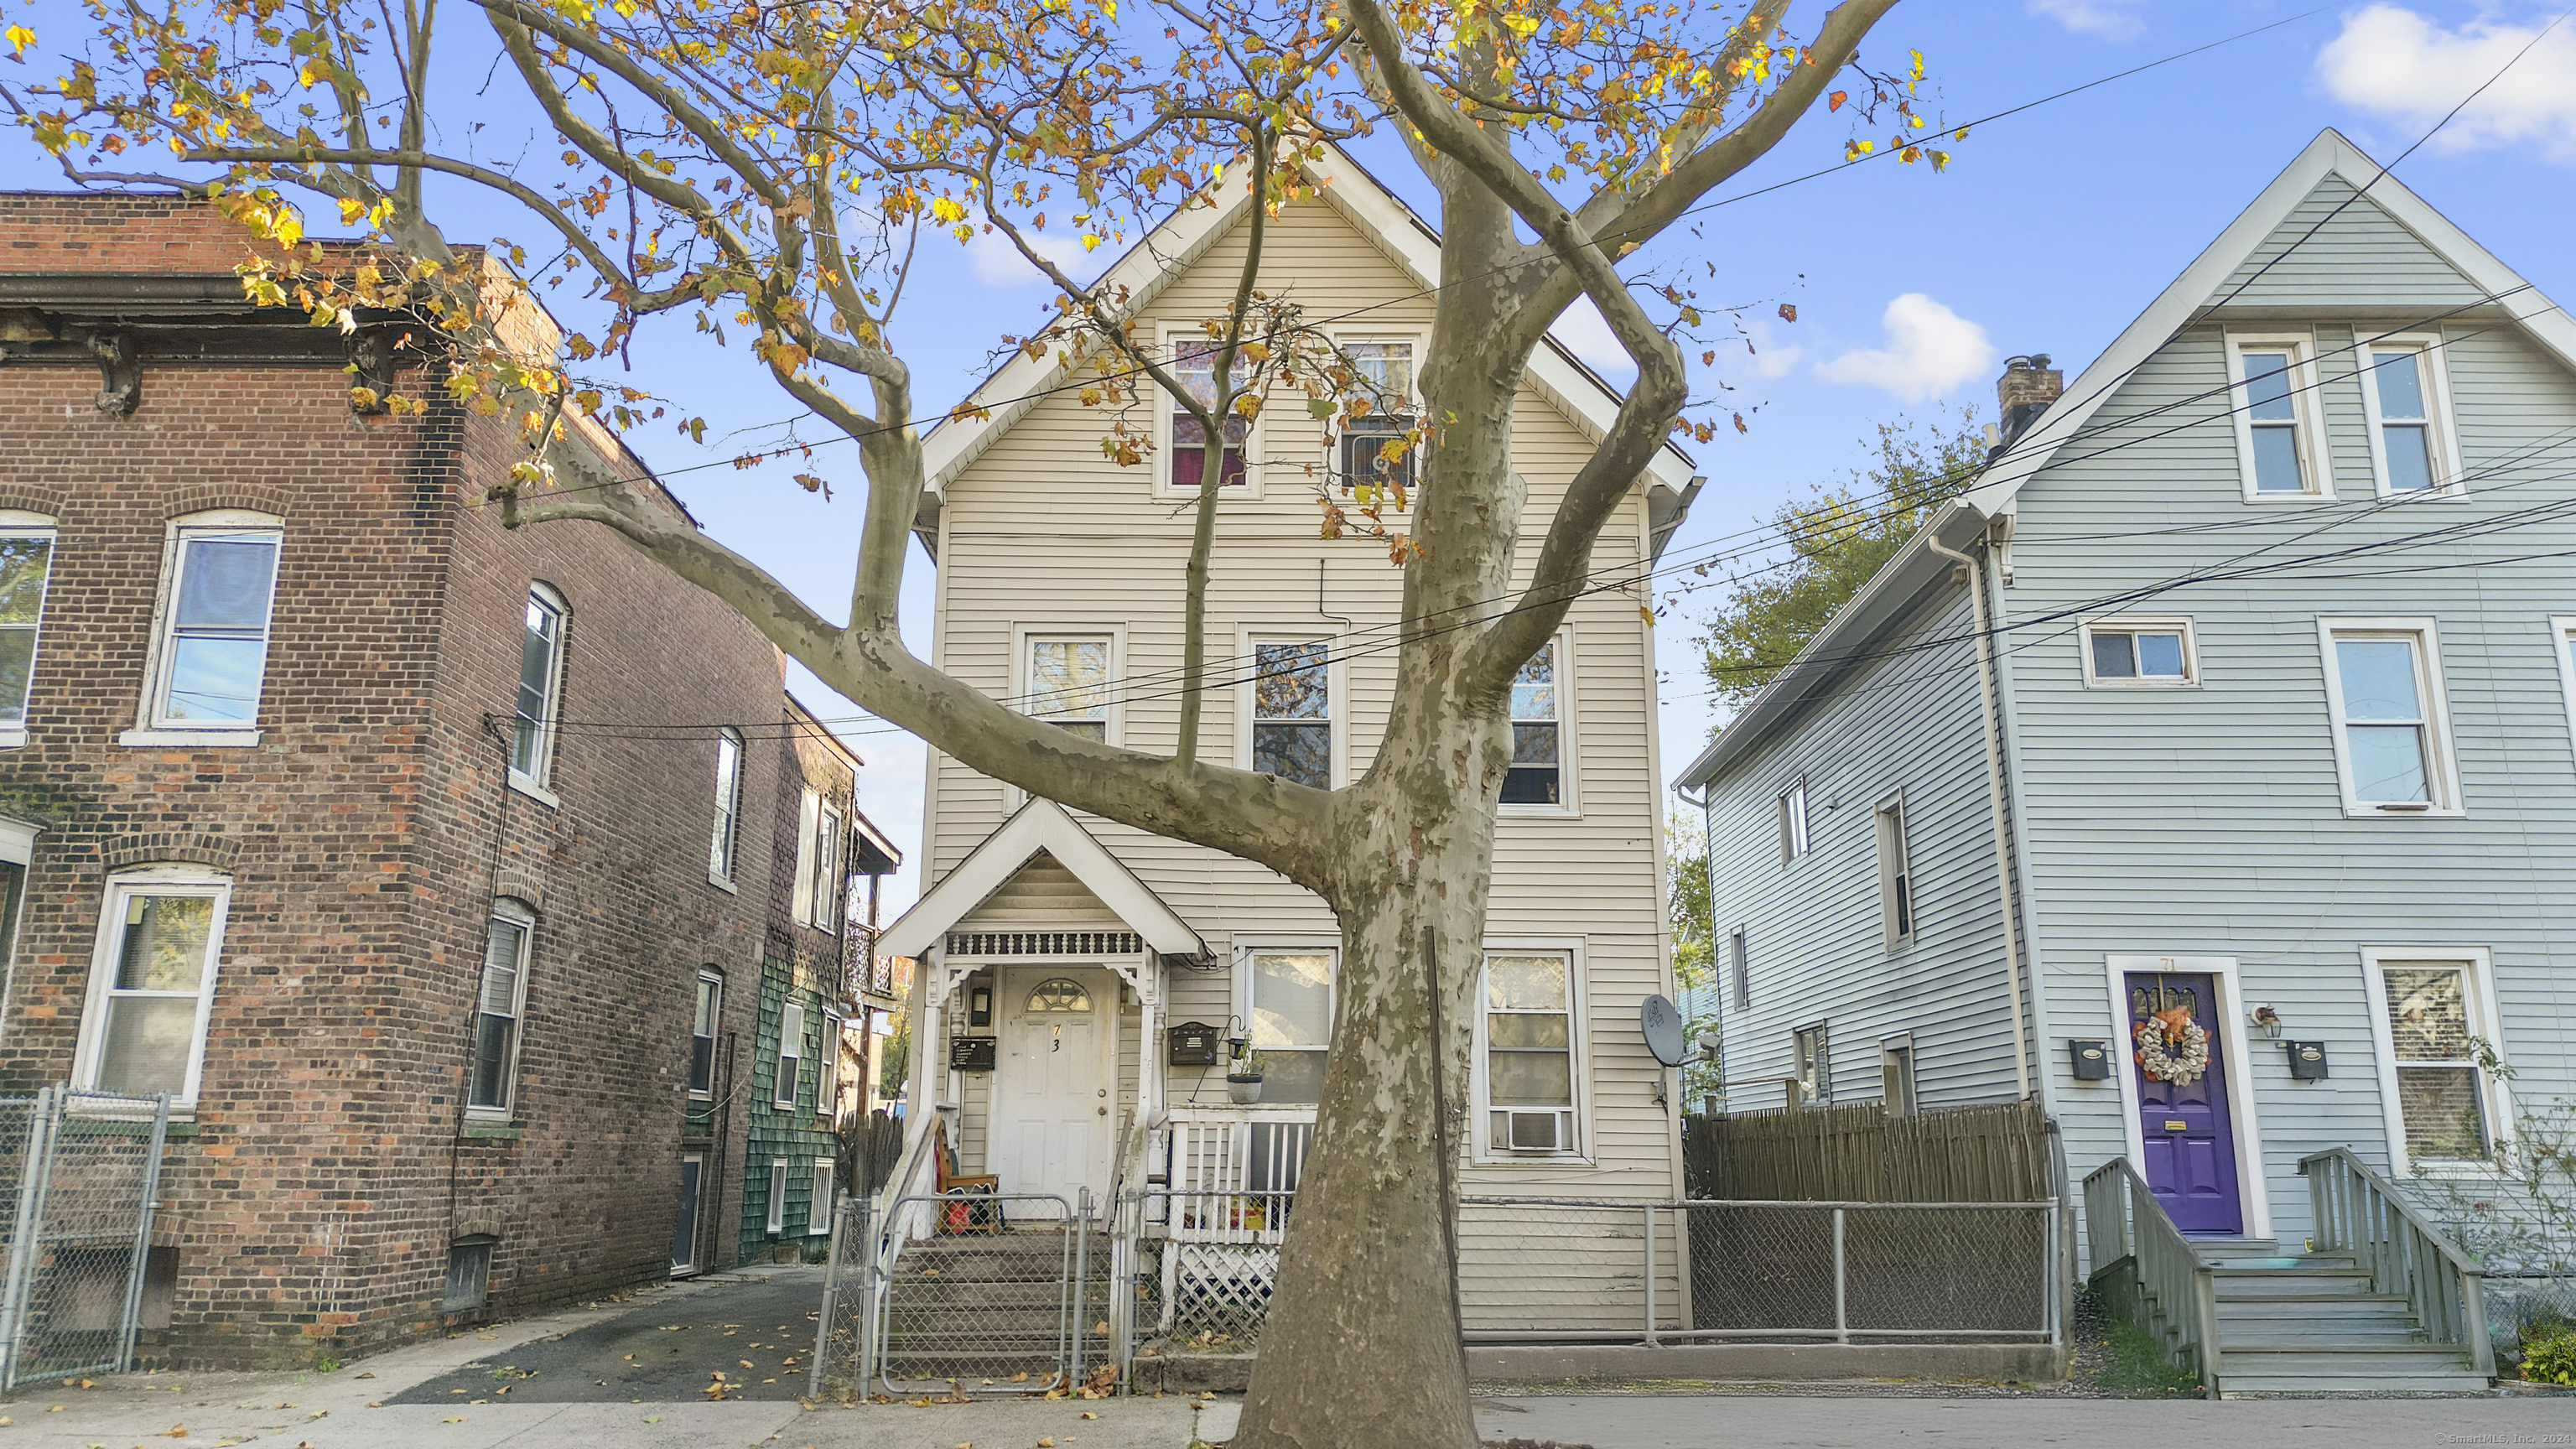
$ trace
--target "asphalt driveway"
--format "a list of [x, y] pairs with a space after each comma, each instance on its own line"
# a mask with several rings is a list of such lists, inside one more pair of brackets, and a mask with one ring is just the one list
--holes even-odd
[[795, 1400], [807, 1387], [823, 1284], [820, 1268], [746, 1281], [718, 1282], [637, 1307], [615, 1318], [518, 1344], [430, 1379], [383, 1400], [387, 1405], [670, 1402], [696, 1399]]

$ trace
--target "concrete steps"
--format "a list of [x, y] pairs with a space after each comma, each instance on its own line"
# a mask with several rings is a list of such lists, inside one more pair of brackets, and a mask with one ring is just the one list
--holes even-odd
[[2465, 1350], [2429, 1344], [2404, 1298], [2373, 1292], [2369, 1276], [2348, 1257], [2317, 1255], [2294, 1257], [2222, 1250], [2213, 1253], [2219, 1346], [2217, 1368], [2222, 1394], [2305, 1393], [2455, 1393], [2484, 1391], [2488, 1381], [2470, 1372]]

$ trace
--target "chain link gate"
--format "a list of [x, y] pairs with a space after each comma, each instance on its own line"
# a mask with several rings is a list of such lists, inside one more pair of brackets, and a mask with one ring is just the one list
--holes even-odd
[[0, 1392], [34, 1379], [123, 1372], [132, 1364], [142, 1321], [153, 1218], [168, 1127], [168, 1095], [144, 1101], [48, 1086], [32, 1098], [0, 1099], [0, 1202], [11, 1207], [5, 1273], [0, 1275]]

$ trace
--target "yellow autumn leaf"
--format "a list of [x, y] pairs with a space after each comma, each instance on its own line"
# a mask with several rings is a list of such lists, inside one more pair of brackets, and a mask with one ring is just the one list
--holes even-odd
[[36, 37], [32, 31], [20, 25], [10, 25], [5, 32], [0, 32], [0, 38], [4, 38], [11, 44], [16, 57], [22, 57], [26, 49], [35, 43]]
[[934, 219], [943, 224], [951, 224], [961, 221], [966, 215], [964, 208], [956, 201], [947, 197], [940, 197], [933, 200], [931, 208]]

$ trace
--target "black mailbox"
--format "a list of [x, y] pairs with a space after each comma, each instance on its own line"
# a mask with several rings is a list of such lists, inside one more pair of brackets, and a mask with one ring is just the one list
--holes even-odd
[[2081, 1081], [2108, 1080], [2112, 1074], [2113, 1055], [2110, 1043], [2103, 1040], [2070, 1040], [2068, 1044], [2074, 1079]]
[[991, 1071], [995, 1069], [997, 1057], [997, 1038], [990, 1036], [961, 1036], [951, 1040], [950, 1047], [949, 1068], [958, 1071]]
[[2291, 1078], [2295, 1080], [2323, 1080], [2329, 1077], [2328, 1062], [2324, 1043], [2291, 1041], [2285, 1044]]
[[1174, 1025], [1169, 1029], [1168, 1065], [1208, 1067], [1216, 1065], [1220, 1059], [1220, 1036], [1218, 1028], [1202, 1022], [1190, 1021]]

